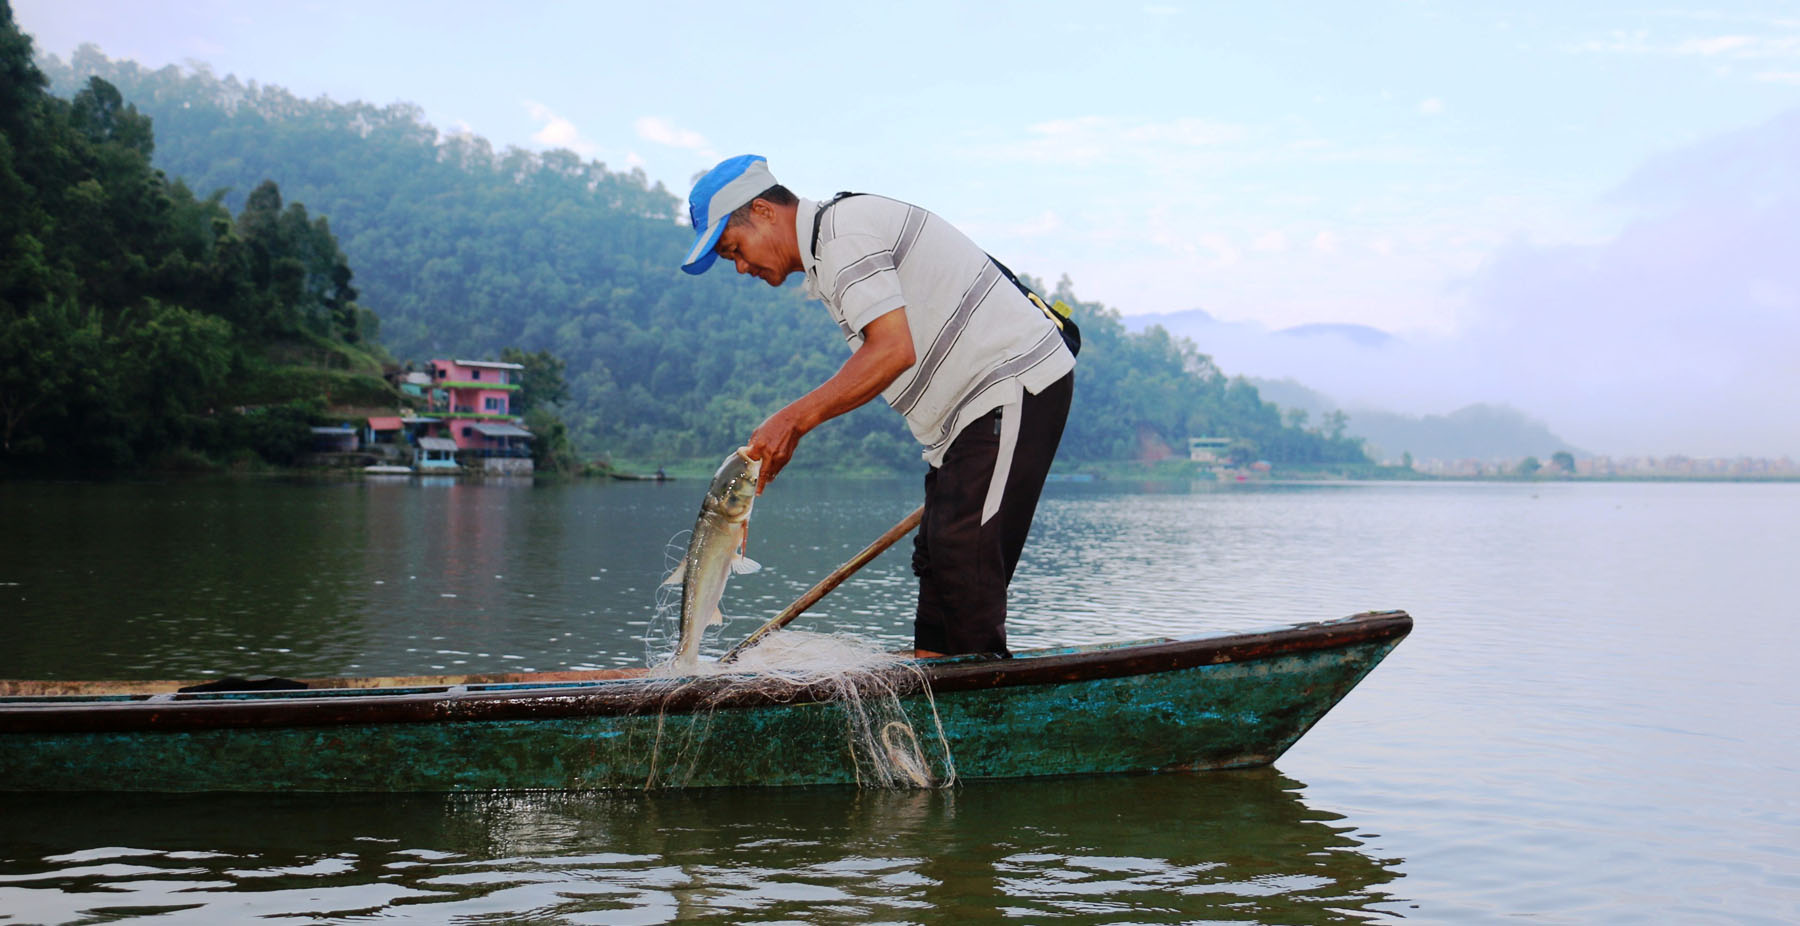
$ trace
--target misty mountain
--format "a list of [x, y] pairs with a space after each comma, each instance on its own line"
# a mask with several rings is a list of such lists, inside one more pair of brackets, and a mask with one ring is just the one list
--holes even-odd
[[1394, 335], [1371, 326], [1341, 323], [1310, 323], [1277, 330], [1274, 335], [1285, 337], [1315, 339], [1339, 338], [1363, 347], [1378, 348], [1383, 347], [1397, 340]]
[[1365, 407], [1343, 408], [1330, 397], [1291, 379], [1265, 380], [1251, 378], [1262, 397], [1284, 408], [1304, 411], [1312, 422], [1337, 409], [1348, 415], [1347, 433], [1368, 442], [1371, 458], [1390, 461], [1410, 452], [1415, 460], [1510, 459], [1534, 456], [1544, 459], [1561, 450], [1583, 457], [1592, 455], [1555, 435], [1544, 423], [1506, 405], [1480, 403], [1468, 405], [1444, 415], [1414, 416]]
[[[1318, 323], [1273, 330], [1253, 322], [1221, 321], [1202, 309], [1131, 316], [1122, 319], [1131, 330], [1143, 331], [1160, 326], [1173, 336], [1186, 338], [1222, 367], [1244, 374], [1268, 402], [1307, 413], [1306, 426], [1317, 426], [1328, 413], [1341, 410], [1349, 417], [1345, 434], [1366, 440], [1372, 458], [1393, 461], [1409, 451], [1417, 460], [1515, 459], [1530, 455], [1545, 458], [1560, 449], [1587, 456], [1525, 412], [1499, 401], [1466, 402], [1446, 413], [1393, 410], [1389, 402], [1368, 394], [1365, 388], [1387, 380], [1392, 370], [1410, 369], [1417, 356], [1430, 349], [1369, 325]], [[1416, 386], [1411, 390], [1415, 402], [1444, 401], [1441, 393]], [[1352, 391], [1348, 398], [1341, 397], [1340, 388]]]
[[[1431, 346], [1414, 344], [1378, 328], [1357, 324], [1314, 323], [1273, 330], [1255, 321], [1226, 321], [1198, 308], [1175, 312], [1134, 315], [1121, 318], [1129, 331], [1143, 332], [1160, 327], [1173, 337], [1186, 339], [1221, 368], [1240, 375], [1268, 381], [1291, 379], [1334, 396], [1339, 404], [1378, 408], [1396, 408], [1413, 413], [1440, 412], [1442, 408], [1405, 406], [1404, 397], [1382, 394], [1381, 388], [1395, 386], [1397, 377], [1417, 378], [1416, 357], [1431, 350]], [[1442, 395], [1434, 391], [1429, 395], [1441, 401]], [[1427, 394], [1414, 388], [1415, 397]]]
[[1196, 308], [1174, 312], [1137, 314], [1124, 318], [1129, 330], [1142, 331], [1152, 326], [1160, 326], [1173, 335], [1188, 338], [1201, 345], [1222, 336], [1229, 339], [1250, 336], [1265, 336], [1296, 341], [1327, 342], [1336, 340], [1361, 348], [1379, 349], [1401, 341], [1393, 334], [1371, 326], [1345, 323], [1309, 323], [1271, 331], [1258, 324], [1221, 321], [1203, 309]]

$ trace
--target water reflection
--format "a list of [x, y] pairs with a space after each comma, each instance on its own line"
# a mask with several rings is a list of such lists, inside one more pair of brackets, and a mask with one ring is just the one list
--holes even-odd
[[1400, 860], [1372, 857], [1342, 817], [1307, 805], [1302, 784], [1271, 770], [1196, 775], [1082, 779], [968, 785], [948, 792], [865, 792], [838, 788], [680, 794], [535, 794], [434, 796], [129, 797], [86, 795], [49, 803], [0, 797], [9, 832], [0, 864], [0, 908], [31, 922], [93, 921], [180, 910], [180, 922], [227, 924], [258, 916], [407, 916], [437, 922], [488, 915], [556, 922], [658, 923], [697, 918], [736, 922], [931, 921], [1187, 922], [1352, 923], [1386, 915], [1397, 902], [1384, 887], [1400, 876]]

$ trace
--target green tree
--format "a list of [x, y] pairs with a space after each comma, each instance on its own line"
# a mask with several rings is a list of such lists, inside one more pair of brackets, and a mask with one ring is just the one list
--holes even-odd
[[572, 444], [567, 427], [560, 417], [544, 408], [538, 408], [530, 411], [525, 417], [525, 424], [534, 436], [532, 443], [532, 456], [535, 470], [540, 472], [561, 473], [572, 473], [580, 471], [583, 464], [580, 456]]
[[256, 209], [243, 221], [250, 239], [241, 236], [220, 194], [201, 200], [150, 163], [157, 149], [151, 121], [115, 83], [95, 73], [69, 83], [67, 100], [52, 96], [7, 3], [0, 0], [0, 258], [0, 463], [10, 467], [99, 468], [122, 466], [197, 447], [228, 454], [256, 428], [238, 428], [234, 406], [298, 352], [329, 356], [342, 367], [354, 341], [365, 365], [377, 363], [373, 316], [356, 303], [348, 265], [323, 219], [312, 220], [297, 203], [282, 211], [279, 192], [271, 182], [256, 191]]
[[516, 381], [521, 387], [512, 400], [513, 414], [523, 415], [539, 408], [556, 406], [568, 399], [568, 387], [565, 380], [566, 363], [548, 350], [527, 352], [515, 346], [501, 349], [500, 358], [503, 362], [517, 363], [523, 366]]
[[42, 432], [76, 408], [99, 400], [102, 376], [103, 339], [97, 317], [81, 311], [66, 301], [40, 305], [33, 313], [0, 318], [0, 447], [9, 456], [42, 454], [48, 449]]
[[9, 0], [0, 0], [0, 133], [8, 137], [24, 134], [35, 117], [42, 93], [47, 84], [46, 78], [33, 61], [31, 39], [19, 30], [15, 23]]
[[1342, 411], [1335, 409], [1325, 415], [1320, 430], [1328, 440], [1335, 441], [1342, 439], [1349, 422], [1349, 416]]
[[326, 408], [323, 400], [313, 397], [266, 406], [224, 419], [224, 429], [212, 449], [226, 453], [239, 450], [248, 450], [269, 463], [284, 465], [294, 463], [310, 449], [312, 438], [311, 425], [325, 416]]

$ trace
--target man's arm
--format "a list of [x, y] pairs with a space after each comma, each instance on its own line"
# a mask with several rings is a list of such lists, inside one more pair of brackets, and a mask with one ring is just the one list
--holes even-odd
[[800, 438], [823, 422], [853, 410], [877, 396], [915, 363], [915, 351], [903, 306], [879, 316], [862, 329], [863, 343], [830, 379], [769, 417], [755, 430], [749, 441], [749, 456], [762, 461], [758, 492], [769, 483], [790, 459]]

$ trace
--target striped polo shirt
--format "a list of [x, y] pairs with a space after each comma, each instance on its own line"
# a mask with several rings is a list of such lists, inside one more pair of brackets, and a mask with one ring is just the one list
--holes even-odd
[[841, 200], [824, 212], [820, 222], [816, 257], [809, 245], [820, 203], [801, 198], [796, 218], [807, 295], [822, 300], [853, 350], [861, 347], [863, 327], [892, 309], [905, 307], [917, 361], [881, 394], [905, 418], [913, 434], [924, 445], [923, 458], [936, 467], [961, 428], [995, 408], [1019, 403], [1024, 392], [1035, 394], [1070, 372], [1076, 364], [1054, 324], [1003, 275], [984, 251], [939, 216], [918, 207], [876, 195], [858, 195]]

